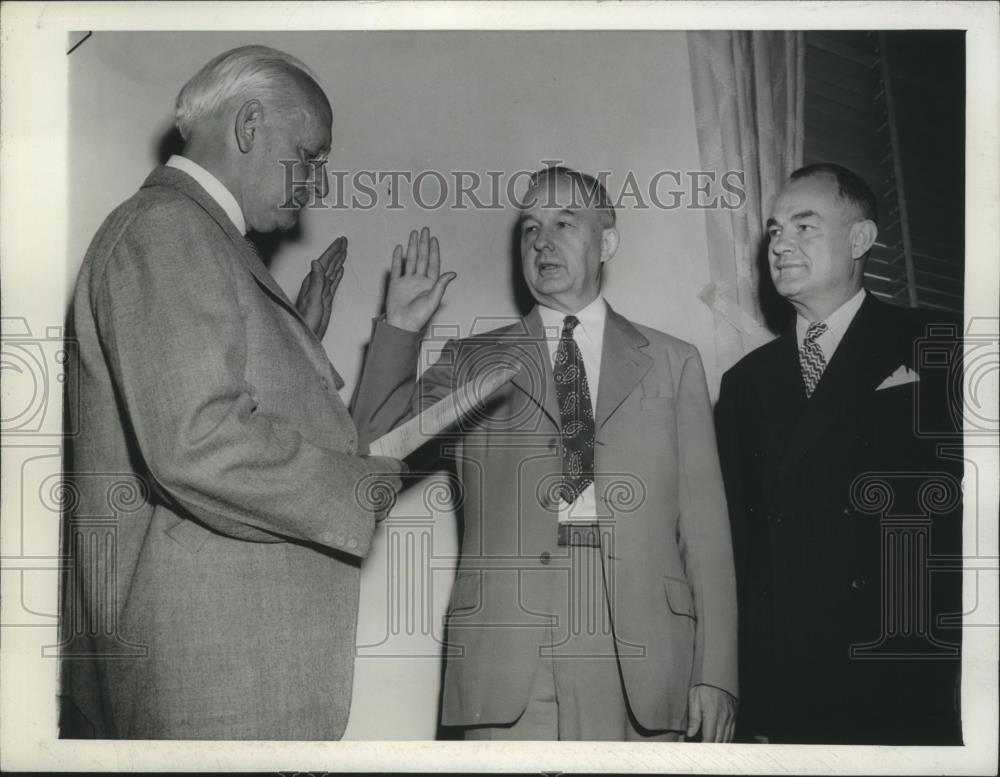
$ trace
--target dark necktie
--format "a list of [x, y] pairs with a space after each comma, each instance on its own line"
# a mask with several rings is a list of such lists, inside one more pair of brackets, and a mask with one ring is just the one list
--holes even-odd
[[573, 338], [573, 330], [580, 321], [574, 316], [566, 316], [553, 367], [554, 380], [559, 408], [562, 432], [563, 478], [561, 497], [570, 504], [593, 482], [595, 458], [594, 454], [595, 434], [595, 424], [589, 388], [581, 353]]
[[826, 362], [823, 352], [816, 340], [829, 329], [824, 322], [813, 322], [809, 325], [799, 353], [801, 369], [806, 391], [807, 397], [811, 397], [826, 367]]

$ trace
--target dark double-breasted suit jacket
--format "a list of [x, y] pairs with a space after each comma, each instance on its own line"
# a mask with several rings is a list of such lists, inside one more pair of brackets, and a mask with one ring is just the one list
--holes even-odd
[[775, 340], [751, 353], [724, 375], [717, 410], [719, 444], [733, 529], [740, 608], [741, 732], [787, 742], [930, 744], [960, 742], [956, 695], [959, 667], [961, 592], [961, 427], [960, 323], [946, 314], [888, 306], [868, 296], [851, 323], [810, 399], [805, 396], [794, 327]]

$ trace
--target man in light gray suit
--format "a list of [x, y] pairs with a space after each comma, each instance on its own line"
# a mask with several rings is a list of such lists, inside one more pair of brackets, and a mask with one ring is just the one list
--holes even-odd
[[594, 176], [554, 166], [533, 174], [518, 221], [522, 275], [537, 304], [526, 316], [504, 327], [446, 344], [437, 362], [417, 377], [420, 337], [455, 273], [440, 273], [439, 247], [428, 231], [413, 233], [405, 253], [397, 246], [388, 283], [385, 320], [378, 320], [355, 400], [355, 418], [363, 438], [373, 439], [496, 366], [512, 366], [519, 372], [458, 424], [461, 447], [453, 454], [461, 482], [462, 543], [457, 572], [446, 617], [448, 649], [441, 702], [442, 724], [461, 728], [466, 739], [668, 741], [700, 735], [704, 742], [731, 741], [736, 709], [736, 593], [728, 518], [704, 371], [696, 348], [665, 333], [629, 321], [610, 307], [601, 295], [604, 268], [618, 250], [615, 209], [602, 184]]
[[[290, 229], [304, 204], [326, 192], [325, 158], [331, 145], [332, 110], [322, 90], [303, 64], [281, 52], [254, 45], [224, 53], [203, 67], [181, 90], [175, 112], [185, 151], [151, 173], [137, 194], [115, 209], [100, 228], [82, 264], [69, 319], [80, 349], [78, 414], [66, 472], [70, 485], [65, 544], [69, 564], [63, 587], [62, 737], [193, 739], [338, 739], [346, 728], [352, 684], [360, 561], [368, 551], [376, 522], [388, 505], [368, 496], [398, 490], [401, 462], [358, 455], [358, 433], [337, 391], [343, 384], [321, 345], [347, 244], [339, 238], [312, 267], [295, 305], [285, 296], [243, 234]], [[286, 191], [283, 161], [292, 160], [294, 189]]]

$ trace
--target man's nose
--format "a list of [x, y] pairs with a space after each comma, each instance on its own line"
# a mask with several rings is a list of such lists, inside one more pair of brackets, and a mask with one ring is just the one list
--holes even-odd
[[313, 187], [319, 199], [324, 200], [329, 191], [329, 182], [328, 175], [325, 164], [315, 165], [313, 170], [314, 180]]
[[534, 249], [539, 252], [549, 250], [553, 247], [551, 242], [549, 229], [539, 228], [533, 245]]
[[792, 249], [792, 241], [785, 237], [783, 233], [777, 237], [771, 238], [770, 251], [776, 255], [779, 255], [789, 253]]

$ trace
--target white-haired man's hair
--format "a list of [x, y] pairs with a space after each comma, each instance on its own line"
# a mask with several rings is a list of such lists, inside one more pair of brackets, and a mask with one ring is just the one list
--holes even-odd
[[175, 125], [183, 138], [187, 140], [193, 127], [199, 122], [234, 104], [240, 104], [247, 99], [268, 97], [284, 100], [295, 91], [294, 71], [298, 70], [318, 83], [316, 76], [307, 66], [295, 57], [275, 49], [258, 45], [251, 45], [230, 50], [217, 56], [198, 71], [180, 90], [175, 104]]

